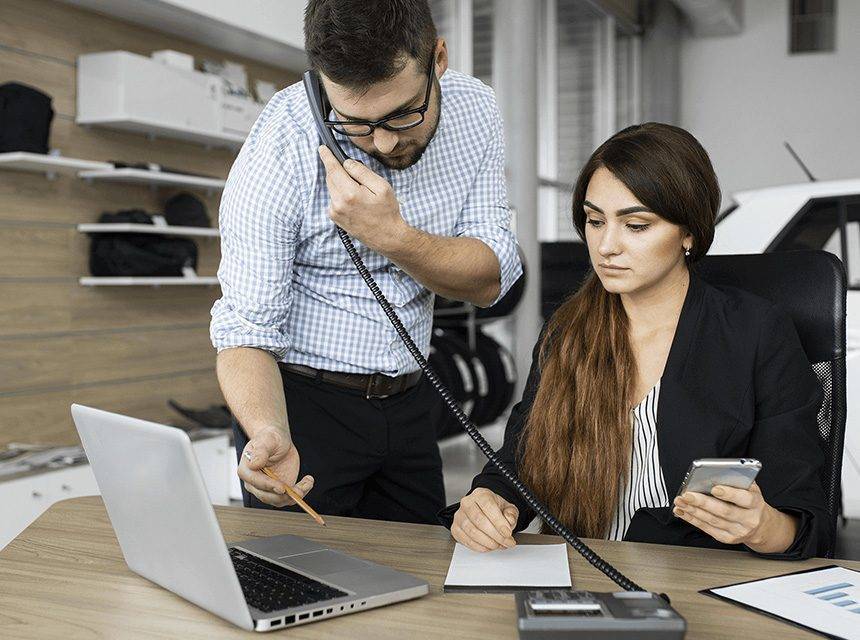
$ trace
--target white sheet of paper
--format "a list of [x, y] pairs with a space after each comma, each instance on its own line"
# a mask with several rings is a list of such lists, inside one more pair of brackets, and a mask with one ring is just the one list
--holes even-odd
[[537, 545], [518, 545], [511, 549], [504, 549], [483, 553], [475, 552], [457, 542], [454, 551], [445, 582], [445, 586], [527, 587], [571, 587], [571, 580], [565, 544]]
[[836, 567], [830, 569], [776, 577], [722, 588], [710, 589], [713, 593], [768, 612], [819, 631], [850, 640], [860, 640], [860, 572]]

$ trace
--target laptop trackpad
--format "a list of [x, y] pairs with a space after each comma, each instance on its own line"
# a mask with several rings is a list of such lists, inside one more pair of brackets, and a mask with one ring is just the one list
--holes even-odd
[[282, 563], [307, 573], [321, 577], [346, 571], [366, 571], [369, 565], [364, 561], [329, 550], [320, 550], [320, 551], [294, 556], [285, 556], [277, 559]]

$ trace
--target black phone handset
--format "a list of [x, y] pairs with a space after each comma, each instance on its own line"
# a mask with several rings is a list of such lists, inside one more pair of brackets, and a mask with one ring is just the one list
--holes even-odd
[[[499, 457], [462, 410], [448, 389], [443, 385], [422, 354], [363, 262], [347, 233], [338, 226], [337, 232], [356, 268], [380, 305], [402, 341], [425, 375], [440, 395], [447, 406], [482, 452], [514, 487], [528, 504], [547, 524], [554, 531], [568, 543], [590, 563], [626, 591], [645, 591], [598, 555], [554, 517], [549, 511], [518, 478]], [[322, 92], [318, 75], [310, 69], [303, 74], [304, 87], [311, 107], [316, 127], [323, 142], [330, 149], [341, 164], [348, 158], [324, 122]]]

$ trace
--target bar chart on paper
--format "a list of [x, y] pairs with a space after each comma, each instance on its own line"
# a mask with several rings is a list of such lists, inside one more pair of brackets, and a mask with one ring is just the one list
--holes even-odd
[[810, 570], [707, 590], [712, 594], [776, 616], [793, 623], [839, 638], [860, 640], [860, 572], [836, 566]]
[[834, 606], [844, 608], [852, 613], [858, 614], [857, 624], [860, 625], [860, 587], [852, 583], [844, 582], [826, 585], [804, 591], [804, 593]]

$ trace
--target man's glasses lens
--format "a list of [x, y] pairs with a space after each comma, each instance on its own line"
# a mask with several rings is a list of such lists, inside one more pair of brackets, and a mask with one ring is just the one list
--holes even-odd
[[363, 136], [370, 135], [372, 128], [370, 125], [358, 124], [335, 124], [330, 127], [340, 133], [349, 136]]
[[417, 113], [407, 114], [387, 121], [383, 124], [387, 128], [397, 130], [407, 129], [416, 126], [422, 122], [423, 118], [423, 113]]

